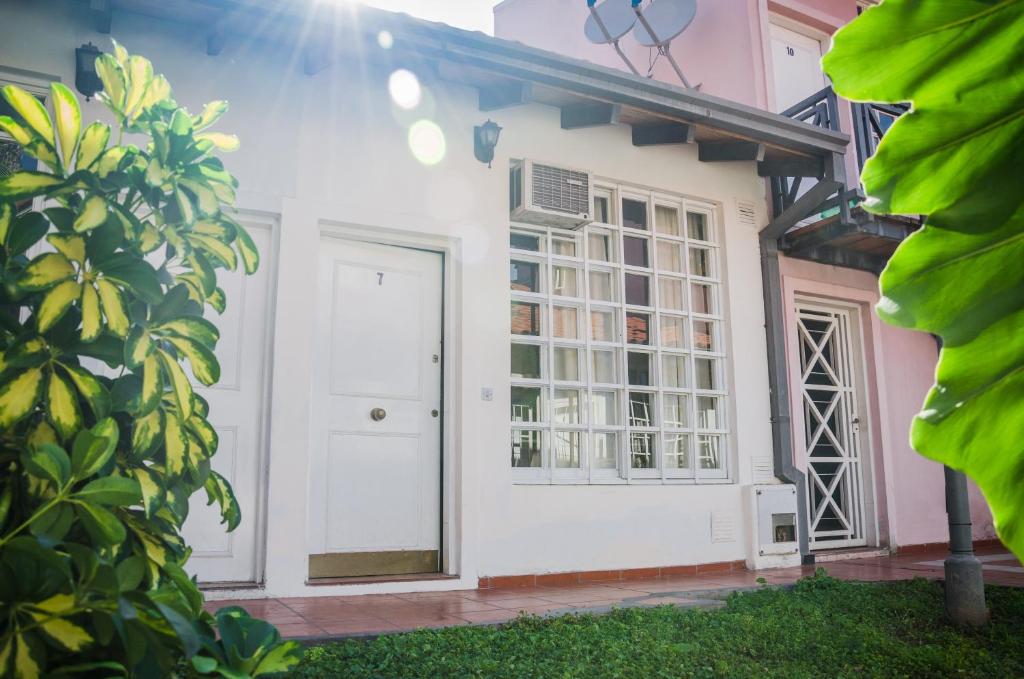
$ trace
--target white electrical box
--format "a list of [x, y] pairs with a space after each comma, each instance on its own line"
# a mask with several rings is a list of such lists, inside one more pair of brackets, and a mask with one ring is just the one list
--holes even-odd
[[797, 493], [794, 484], [751, 485], [749, 500], [752, 523], [754, 527], [751, 555], [752, 566], [756, 569], [799, 565], [800, 561], [797, 510]]

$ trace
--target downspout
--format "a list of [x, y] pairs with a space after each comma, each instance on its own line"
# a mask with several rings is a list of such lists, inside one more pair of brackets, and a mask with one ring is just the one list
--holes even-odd
[[783, 314], [784, 308], [779, 261], [778, 236], [769, 232], [771, 224], [759, 233], [759, 238], [768, 366], [771, 429], [774, 473], [783, 482], [795, 484], [797, 491], [797, 508], [799, 549], [804, 563], [813, 563], [813, 555], [809, 554], [806, 475], [794, 465], [790, 399], [785, 351], [785, 332]]

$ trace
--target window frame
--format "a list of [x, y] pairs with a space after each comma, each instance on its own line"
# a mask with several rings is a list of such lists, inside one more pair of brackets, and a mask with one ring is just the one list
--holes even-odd
[[[537, 294], [510, 290], [513, 301], [541, 301], [546, 312], [540, 337], [511, 336], [511, 342], [541, 344], [544, 365], [540, 381], [511, 378], [512, 386], [542, 386], [546, 413], [534, 427], [512, 422], [512, 429], [542, 429], [542, 467], [512, 467], [514, 483], [586, 484], [715, 483], [732, 482], [731, 370], [728, 362], [725, 277], [722, 228], [717, 207], [712, 202], [626, 185], [598, 181], [593, 194], [608, 198], [613, 224], [593, 222], [575, 231], [512, 222], [512, 233], [528, 232], [542, 238], [540, 253], [509, 248], [509, 260], [543, 261], [546, 267], [539, 276], [542, 287]], [[578, 388], [582, 399], [578, 424], [555, 423], [555, 389]], [[555, 436], [562, 431], [579, 431], [579, 468], [557, 468], [555, 461]], [[554, 381], [555, 347], [572, 346], [580, 349], [578, 382]], [[557, 305], [572, 305], [580, 309], [580, 336], [574, 340], [554, 336], [553, 309]], [[614, 425], [594, 423], [593, 393], [609, 391], [617, 393], [618, 417]], [[656, 461], [654, 468], [632, 468], [632, 434], [652, 434]], [[629, 385], [627, 358], [630, 351], [641, 351], [651, 355], [650, 385]], [[569, 264], [577, 268], [577, 297], [553, 296], [554, 266]], [[653, 401], [651, 426], [632, 425], [629, 392], [651, 392]], [[640, 230], [621, 225], [623, 199], [641, 200], [647, 205], [647, 230]], [[595, 439], [602, 434], [616, 434], [616, 468], [595, 468]], [[626, 303], [626, 273], [648, 276], [649, 307]], [[593, 351], [611, 350], [618, 381], [611, 384], [594, 381]], [[662, 277], [682, 281], [684, 310], [663, 308], [660, 299]], [[666, 426], [664, 417], [665, 395], [684, 395], [687, 409], [684, 426]], [[648, 345], [628, 343], [627, 313], [643, 313], [649, 317]], [[647, 238], [648, 266], [640, 267], [625, 264], [625, 237]], [[662, 317], [682, 318], [685, 331], [682, 348], [662, 346]], [[615, 302], [591, 299], [591, 271], [611, 272]], [[686, 468], [666, 467], [666, 442], [675, 435], [685, 435], [687, 443]], [[672, 242], [682, 252], [681, 272], [670, 269], [662, 273], [657, 261], [660, 241]], [[719, 437], [719, 468], [701, 469], [698, 441], [704, 436]], [[665, 386], [663, 357], [683, 357], [686, 374], [685, 386]], [[610, 312], [616, 322], [611, 341], [593, 339], [591, 312]], [[612, 262], [590, 258], [591, 231], [611, 235]], [[698, 427], [697, 404], [701, 396], [716, 397], [716, 428]], [[712, 358], [717, 378], [712, 390], [696, 388], [696, 360]], [[714, 299], [710, 313], [694, 312], [692, 283], [710, 284]], [[675, 208], [678, 220], [678, 236], [658, 231], [656, 207]], [[698, 276], [691, 271], [691, 245], [707, 252], [711, 277]], [[688, 217], [690, 212], [703, 215], [710, 240], [690, 240]], [[554, 254], [551, 243], [554, 235], [576, 239], [576, 258]], [[698, 322], [710, 321], [713, 333], [710, 351], [698, 348], [694, 340]]]

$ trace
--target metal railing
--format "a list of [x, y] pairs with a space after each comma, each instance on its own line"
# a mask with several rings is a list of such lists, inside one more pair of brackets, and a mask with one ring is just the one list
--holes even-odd
[[864, 164], [875, 152], [881, 139], [892, 124], [898, 117], [909, 110], [908, 104], [851, 103], [854, 132], [854, 141], [856, 149], [859, 170], [863, 171]]

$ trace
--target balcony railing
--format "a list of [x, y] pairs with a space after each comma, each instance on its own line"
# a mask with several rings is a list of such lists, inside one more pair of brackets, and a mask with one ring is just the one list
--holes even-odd
[[909, 106], [904, 104], [851, 103], [853, 117], [854, 137], [858, 162], [858, 167], [862, 172], [865, 163], [875, 152], [881, 139], [898, 117], [909, 110]]

